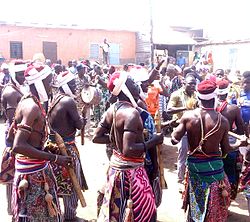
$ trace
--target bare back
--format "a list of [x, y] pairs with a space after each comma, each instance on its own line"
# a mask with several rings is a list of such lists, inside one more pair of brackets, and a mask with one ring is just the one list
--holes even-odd
[[[173, 134], [174, 138], [179, 139], [187, 132], [188, 139], [189, 143], [189, 151], [192, 152], [198, 147], [201, 140], [201, 124], [200, 115], [202, 119], [203, 125], [204, 136], [211, 130], [216, 126], [218, 119], [218, 113], [213, 110], [208, 111], [206, 110], [196, 109], [193, 111], [186, 111], [181, 119], [180, 125], [176, 129]], [[229, 128], [229, 123], [225, 117], [221, 116], [221, 122], [216, 131], [210, 136], [204, 142], [202, 146], [202, 151], [207, 154], [221, 151], [220, 150], [220, 146], [223, 154], [228, 152], [230, 148], [228, 142], [228, 137], [227, 133]]]
[[[117, 130], [116, 146], [119, 150], [122, 153], [127, 156], [133, 157], [136, 156], [141, 156], [143, 152], [142, 151], [138, 152], [135, 147], [136, 142], [137, 143], [142, 143], [143, 141], [143, 124], [140, 115], [139, 111], [132, 106], [131, 104], [122, 102], [119, 102], [118, 110], [114, 112], [114, 105], [109, 108], [107, 112], [106, 118], [104, 120], [104, 124], [108, 125], [111, 129], [112, 124], [114, 124], [113, 119], [114, 116], [115, 120], [115, 129], [113, 130]], [[115, 138], [114, 132], [113, 132], [111, 137]]]
[[237, 128], [237, 132], [240, 134], [243, 134], [244, 132], [244, 124], [243, 120], [241, 116], [240, 109], [237, 105], [233, 104], [227, 104], [223, 110], [222, 109], [221, 114], [229, 121], [230, 129], [231, 131], [233, 128], [233, 126], [234, 122]]
[[68, 136], [73, 134], [77, 130], [75, 129], [80, 129], [83, 127], [83, 123], [81, 118], [77, 110], [76, 104], [72, 98], [68, 96], [64, 96], [57, 102], [49, 112], [49, 122], [53, 130], [57, 132], [62, 136]]
[[15, 135], [22, 144], [24, 142], [29, 144], [34, 147], [42, 147], [46, 136], [46, 122], [44, 114], [42, 112], [41, 108], [36, 104], [32, 98], [28, 98], [19, 102], [18, 106], [16, 110], [16, 115], [14, 120], [16, 125], [17, 124], [23, 124], [28, 126], [32, 128], [32, 129], [28, 137], [26, 136], [28, 135], [22, 135], [22, 133]]
[[5, 112], [6, 117], [10, 124], [12, 122], [15, 112], [15, 111], [20, 100], [22, 96], [23, 96], [21, 92], [16, 89], [14, 89], [11, 85], [7, 85], [3, 90], [2, 93], [2, 102]]

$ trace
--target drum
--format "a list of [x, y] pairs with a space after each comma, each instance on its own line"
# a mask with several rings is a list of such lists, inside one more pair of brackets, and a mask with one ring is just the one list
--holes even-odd
[[91, 86], [87, 87], [89, 88], [83, 88], [81, 92], [81, 97], [83, 101], [83, 102], [88, 103], [92, 105], [98, 105], [96, 104], [100, 103], [101, 99], [101, 91], [95, 87]]

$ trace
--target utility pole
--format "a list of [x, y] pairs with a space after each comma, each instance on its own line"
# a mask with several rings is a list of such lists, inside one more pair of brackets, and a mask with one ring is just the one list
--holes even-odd
[[153, 36], [153, 8], [152, 1], [154, 0], [149, 0], [149, 4], [150, 16], [150, 38], [151, 54], [151, 68], [155, 67], [154, 66], [154, 51]]

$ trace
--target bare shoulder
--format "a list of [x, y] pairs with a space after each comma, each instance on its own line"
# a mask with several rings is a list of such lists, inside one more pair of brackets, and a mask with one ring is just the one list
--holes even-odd
[[199, 109], [194, 109], [196, 110], [189, 110], [184, 112], [182, 118], [182, 119], [187, 120], [191, 119], [189, 120], [199, 117]]
[[228, 119], [222, 115], [221, 116], [221, 127], [228, 129], [230, 124], [229, 123]]
[[122, 111], [127, 118], [128, 119], [130, 120], [136, 118], [136, 120], [139, 116], [140, 118], [140, 114], [139, 112], [136, 108], [132, 107], [128, 107], [124, 109], [122, 109]]
[[3, 89], [2, 93], [2, 97], [7, 97], [15, 93], [17, 93], [17, 91], [13, 89], [10, 85], [8, 85]]
[[28, 98], [23, 100], [20, 103], [21, 109], [24, 115], [25, 114], [30, 114], [30, 112], [34, 112], [38, 114], [39, 115], [41, 111], [41, 109], [37, 103], [36, 104], [32, 98]]
[[28, 98], [19, 102], [18, 106], [16, 110], [16, 118], [15, 118], [20, 124], [21, 120], [23, 122], [31, 122], [39, 118], [41, 114], [41, 108], [36, 104], [32, 98]]
[[75, 100], [69, 96], [64, 96], [61, 100], [61, 102], [66, 104], [71, 105], [76, 104]]
[[105, 112], [102, 116], [101, 122], [106, 124], [111, 125], [113, 120], [113, 114], [114, 112], [115, 106], [113, 103]]
[[240, 110], [240, 108], [235, 104], [231, 104], [227, 107], [232, 111], [239, 112]]

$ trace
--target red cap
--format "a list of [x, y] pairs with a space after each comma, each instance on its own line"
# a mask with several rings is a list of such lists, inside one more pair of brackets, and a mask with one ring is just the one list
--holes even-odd
[[228, 87], [229, 83], [230, 82], [224, 79], [220, 79], [222, 80], [217, 81], [217, 85], [219, 89], [226, 89]]
[[200, 83], [198, 85], [197, 89], [200, 94], [209, 94], [213, 92], [214, 92], [217, 87], [215, 82], [210, 80], [205, 80]]
[[110, 92], [112, 92], [115, 86], [114, 83], [115, 79], [119, 78], [120, 76], [120, 72], [114, 72], [114, 73], [110, 75], [107, 85], [108, 88]]

